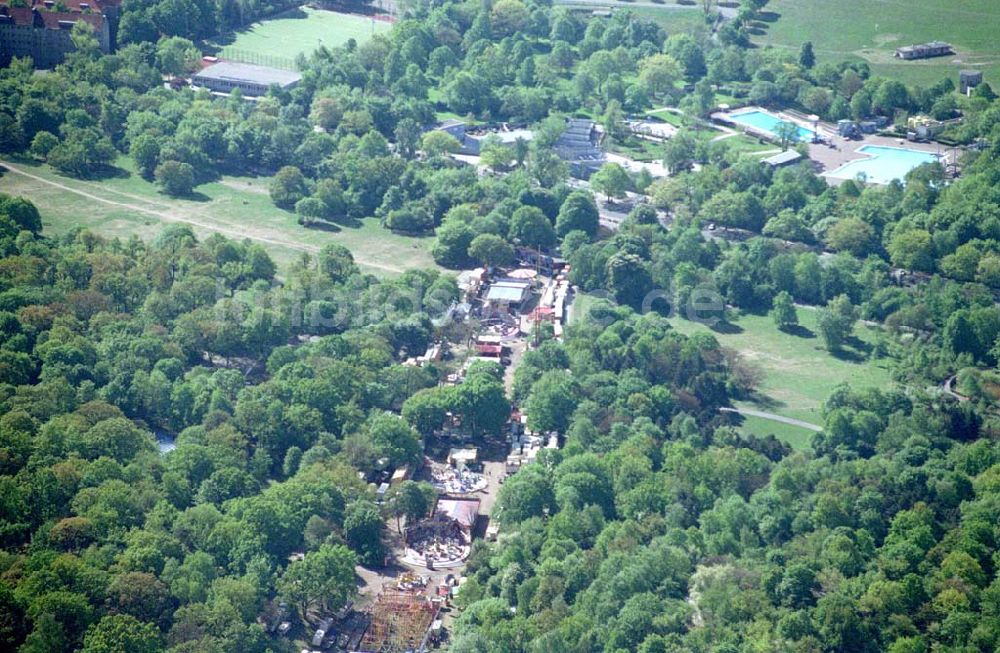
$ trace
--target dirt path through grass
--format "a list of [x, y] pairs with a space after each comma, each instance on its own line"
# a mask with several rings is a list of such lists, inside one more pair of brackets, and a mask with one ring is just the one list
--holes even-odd
[[[143, 202], [146, 206], [112, 200], [26, 171], [9, 162], [0, 160], [0, 165], [11, 173], [18, 174], [43, 184], [105, 204], [145, 214], [167, 221], [188, 224], [205, 230], [219, 233], [238, 240], [243, 238], [313, 254], [319, 253], [320, 247], [278, 237], [269, 230], [219, 221], [212, 223], [186, 216], [148, 207], [167, 206], [139, 196], [101, 187], [101, 190]], [[355, 255], [355, 260], [359, 265], [395, 273], [403, 273], [405, 269], [359, 258]], [[88, 185], [97, 188], [96, 184], [81, 182]]]

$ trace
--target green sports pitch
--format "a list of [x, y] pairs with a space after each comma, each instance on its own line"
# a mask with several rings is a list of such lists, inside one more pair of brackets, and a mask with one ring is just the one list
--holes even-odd
[[359, 44], [367, 41], [375, 34], [387, 32], [392, 24], [382, 19], [305, 7], [301, 7], [253, 24], [241, 30], [209, 44], [218, 48], [218, 54], [224, 58], [266, 65], [274, 65], [278, 62], [292, 62], [298, 54], [308, 54], [321, 46], [330, 47], [342, 46], [352, 37]]

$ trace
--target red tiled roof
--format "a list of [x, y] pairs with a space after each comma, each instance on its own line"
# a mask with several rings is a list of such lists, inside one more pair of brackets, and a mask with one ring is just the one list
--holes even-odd
[[90, 24], [97, 30], [103, 25], [103, 16], [99, 14], [85, 14], [65, 12], [61, 12], [39, 11], [38, 13], [42, 18], [46, 29], [62, 29], [60, 22], [67, 21], [73, 23], [81, 20]]
[[30, 8], [1, 6], [0, 9], [0, 15], [9, 15], [13, 20], [16, 25], [31, 25], [33, 21], [32, 11]]
[[[31, 0], [31, 8], [36, 9], [40, 12], [62, 14], [80, 14], [86, 11], [95, 14], [101, 14], [108, 8], [120, 6], [120, 0], [61, 0], [52, 5], [51, 9], [45, 5], [45, 0]], [[11, 12], [10, 15], [14, 15], [15, 11], [20, 13], [26, 11], [30, 12], [30, 8], [18, 7], [10, 7], [10, 0], [0, 0], [0, 7], [6, 7]], [[57, 3], [65, 7], [66, 12], [59, 12], [53, 11]], [[88, 5], [85, 9], [82, 5]]]
[[[78, 13], [84, 11], [82, 4], [88, 5], [87, 9], [92, 12], [99, 13], [109, 6], [114, 6], [106, 0], [61, 0], [61, 4], [65, 6], [70, 12]], [[44, 7], [44, 0], [34, 0], [33, 6], [38, 7]]]

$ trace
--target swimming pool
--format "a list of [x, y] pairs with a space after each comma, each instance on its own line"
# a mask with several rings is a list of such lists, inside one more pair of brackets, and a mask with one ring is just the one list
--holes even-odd
[[864, 174], [868, 182], [879, 184], [886, 184], [895, 179], [903, 179], [908, 172], [922, 164], [937, 161], [937, 156], [933, 153], [897, 147], [866, 145], [856, 151], [868, 157], [850, 162], [824, 174], [827, 176], [842, 179], [854, 179], [860, 174]]
[[[764, 132], [774, 137], [777, 137], [777, 129], [780, 124], [784, 122], [790, 122], [768, 112], [760, 110], [753, 110], [736, 114], [730, 114], [729, 118], [734, 122], [757, 129], [759, 131]], [[802, 127], [796, 124], [798, 132], [798, 140], [803, 141], [811, 141], [813, 137], [813, 131]]]

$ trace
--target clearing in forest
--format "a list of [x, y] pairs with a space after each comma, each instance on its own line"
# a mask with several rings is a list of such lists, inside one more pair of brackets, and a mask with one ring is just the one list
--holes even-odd
[[[738, 402], [736, 406], [768, 412], [822, 426], [821, 408], [824, 401], [839, 384], [848, 383], [854, 388], [873, 387], [885, 388], [891, 384], [887, 361], [869, 359], [868, 353], [878, 334], [877, 329], [858, 323], [854, 337], [840, 354], [834, 355], [825, 349], [817, 327], [817, 310], [798, 308], [799, 327], [791, 332], [778, 331], [771, 316], [746, 314], [734, 319], [731, 323], [710, 330], [706, 325], [672, 317], [671, 322], [680, 333], [711, 332], [722, 345], [740, 353], [745, 360], [760, 371], [761, 377], [757, 401]], [[773, 434], [796, 448], [807, 448], [812, 433], [805, 429], [757, 417], [746, 417], [743, 422], [743, 429], [758, 435]]]
[[216, 233], [238, 240], [246, 238], [262, 243], [281, 268], [304, 253], [315, 254], [325, 244], [338, 243], [351, 250], [357, 263], [367, 272], [381, 276], [396, 276], [408, 269], [436, 267], [430, 255], [431, 238], [415, 238], [394, 234], [381, 226], [376, 218], [367, 218], [348, 225], [329, 225], [327, 229], [306, 228], [298, 224], [294, 214], [274, 206], [268, 194], [269, 178], [229, 177], [198, 186], [191, 198], [172, 198], [160, 193], [157, 187], [134, 172], [130, 159], [123, 157], [117, 162], [121, 175], [99, 180], [80, 180], [60, 175], [49, 166], [20, 160], [8, 162], [0, 179], [0, 193], [27, 197], [39, 208], [47, 235], [58, 236], [78, 227], [87, 228], [101, 235], [126, 239], [134, 235], [148, 241], [154, 238], [167, 223], [189, 224], [200, 238]]

